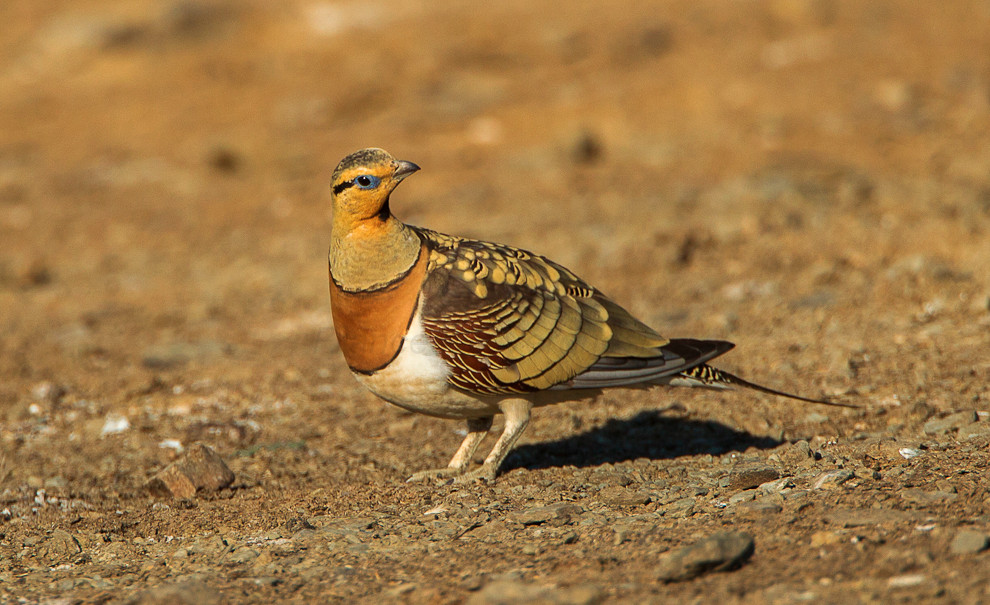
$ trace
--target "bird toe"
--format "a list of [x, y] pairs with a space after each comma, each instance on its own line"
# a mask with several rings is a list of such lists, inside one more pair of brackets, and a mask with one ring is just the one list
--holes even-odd
[[407, 479], [407, 483], [433, 481], [443, 479], [448, 479], [459, 476], [464, 472], [463, 469], [448, 467], [434, 469], [428, 469], [416, 472]]

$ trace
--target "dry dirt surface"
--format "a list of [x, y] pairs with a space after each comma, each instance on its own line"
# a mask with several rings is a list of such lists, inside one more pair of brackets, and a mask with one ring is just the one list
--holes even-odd
[[[605, 2], [235, 1], [3, 0], [0, 17], [0, 603], [91, 603], [355, 602], [478, 603], [716, 602], [721, 603], [980, 602], [990, 600], [990, 417], [990, 3], [832, 0]], [[796, 392], [859, 403], [857, 411], [814, 406], [753, 393], [666, 389], [608, 392], [595, 403], [541, 408], [495, 484], [406, 484], [411, 472], [445, 464], [463, 436], [463, 424], [405, 413], [365, 393], [348, 373], [333, 336], [326, 284], [329, 172], [344, 154], [375, 145], [424, 167], [397, 190], [391, 208], [405, 221], [447, 232], [505, 242], [548, 255], [579, 273], [668, 336], [730, 339], [738, 345], [719, 365], [744, 377]], [[173, 497], [151, 478], [192, 451], [210, 461], [208, 446], [233, 473], [232, 484]]]

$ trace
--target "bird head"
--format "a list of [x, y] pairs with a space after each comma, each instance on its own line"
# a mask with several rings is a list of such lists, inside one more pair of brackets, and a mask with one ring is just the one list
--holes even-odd
[[384, 220], [388, 218], [390, 214], [388, 203], [390, 194], [403, 179], [420, 169], [415, 163], [397, 160], [384, 150], [375, 148], [369, 148], [357, 151], [343, 158], [334, 171], [331, 180], [332, 193], [331, 198], [335, 216], [357, 221], [378, 217]]

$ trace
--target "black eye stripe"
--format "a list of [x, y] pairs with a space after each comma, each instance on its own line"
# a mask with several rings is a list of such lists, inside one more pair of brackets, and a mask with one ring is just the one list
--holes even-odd
[[381, 182], [381, 178], [371, 174], [361, 174], [350, 180], [341, 182], [333, 187], [333, 192], [336, 196], [348, 188], [355, 186], [364, 190], [370, 190], [378, 187]]
[[354, 180], [346, 181], [340, 183], [333, 187], [333, 192], [335, 195], [339, 194], [344, 190], [354, 185]]

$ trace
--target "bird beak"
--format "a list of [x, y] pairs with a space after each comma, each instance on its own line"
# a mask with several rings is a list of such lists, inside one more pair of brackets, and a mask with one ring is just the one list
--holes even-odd
[[401, 161], [397, 161], [397, 167], [393, 175], [393, 180], [400, 181], [406, 177], [421, 169], [419, 166], [411, 162], [399, 160]]

